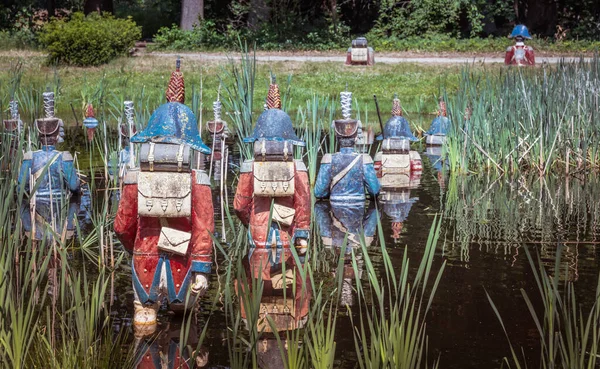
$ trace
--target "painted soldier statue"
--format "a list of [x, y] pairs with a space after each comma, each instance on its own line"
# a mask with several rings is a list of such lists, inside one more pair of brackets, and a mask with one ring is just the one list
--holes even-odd
[[[38, 199], [33, 207], [29, 202], [23, 201], [20, 210], [20, 214], [23, 227], [26, 236], [32, 240], [50, 242], [54, 240], [69, 240], [74, 236], [76, 228], [76, 224], [81, 207], [81, 200], [78, 195], [68, 198], [60, 198], [53, 201]], [[81, 213], [84, 218], [83, 221], [89, 221], [88, 213], [84, 209]]]
[[379, 193], [380, 185], [374, 167], [372, 158], [367, 154], [357, 153], [354, 148], [359, 124], [357, 120], [351, 118], [351, 110], [352, 94], [348, 92], [341, 92], [341, 99], [343, 119], [334, 121], [333, 126], [340, 148], [340, 152], [332, 154], [325, 154], [322, 159], [314, 191], [316, 197], [322, 199], [329, 198], [332, 203], [359, 204], [365, 201], [365, 189], [371, 196], [375, 196]]
[[43, 93], [45, 118], [37, 119], [35, 124], [41, 149], [36, 151], [29, 151], [24, 154], [19, 176], [19, 184], [26, 191], [31, 191], [38, 186], [34, 194], [36, 201], [43, 199], [54, 200], [80, 192], [80, 181], [74, 165], [73, 156], [68, 152], [57, 151], [55, 145], [63, 140], [64, 130], [62, 120], [54, 117], [54, 92], [48, 92]]
[[130, 139], [136, 132], [134, 120], [134, 109], [132, 101], [124, 101], [124, 107], [126, 122], [119, 124], [118, 130], [119, 138], [119, 150], [117, 154], [116, 160], [111, 160], [108, 165], [109, 176], [113, 177], [117, 173], [117, 183], [120, 184], [128, 169], [135, 167], [135, 163], [131, 154], [132, 150]]
[[222, 104], [219, 99], [213, 103], [214, 120], [207, 122], [208, 138], [211, 146], [212, 154], [208, 159], [210, 160], [209, 167], [209, 173], [214, 173], [213, 178], [217, 181], [226, 181], [228, 167], [229, 151], [227, 142], [230, 137], [230, 133], [226, 122], [221, 119]]
[[373, 48], [368, 46], [367, 38], [363, 37], [359, 37], [351, 41], [351, 47], [347, 51], [347, 55], [345, 65], [362, 65], [371, 66], [375, 64], [374, 52]]
[[382, 135], [378, 136], [378, 140], [382, 140], [381, 151], [377, 153], [374, 160], [377, 173], [382, 187], [393, 187], [400, 186], [403, 181], [403, 177], [412, 173], [420, 173], [422, 170], [422, 165], [421, 158], [418, 152], [410, 149], [410, 143], [418, 141], [411, 131], [409, 123], [402, 115], [402, 110], [399, 99], [396, 96], [393, 101], [392, 116], [386, 123]]
[[302, 146], [306, 144], [296, 136], [290, 117], [281, 108], [281, 100], [278, 87], [274, 82], [270, 84], [267, 102], [267, 108], [259, 117], [252, 135], [243, 140], [254, 145], [254, 160], [245, 160], [240, 169], [240, 177], [235, 196], [234, 205], [235, 212], [244, 225], [248, 227], [249, 239], [252, 248], [261, 249], [296, 247], [300, 254], [304, 254], [307, 249], [310, 227], [311, 200], [307, 169], [302, 161], [293, 159], [294, 146]]
[[159, 305], [165, 298], [172, 310], [179, 310], [193, 307], [198, 297], [206, 291], [208, 286], [208, 275], [211, 271], [212, 255], [211, 233], [214, 229], [214, 212], [208, 175], [202, 170], [192, 168], [194, 151], [210, 155], [210, 149], [203, 143], [198, 130], [196, 116], [184, 103], [185, 92], [182, 74], [179, 69], [180, 63], [178, 59], [176, 71], [172, 74], [166, 95], [168, 102], [155, 110], [145, 129], [132, 137], [130, 142], [140, 144], [140, 170], [129, 169], [124, 179], [121, 197], [115, 221], [115, 231], [125, 248], [133, 253], [132, 277], [135, 296], [134, 329], [151, 332], [156, 328], [156, 316]]
[[525, 25], [516, 25], [509, 37], [515, 39], [515, 45], [508, 47], [505, 56], [505, 65], [516, 65], [520, 66], [535, 65], [535, 57], [533, 48], [524, 44], [524, 39], [531, 39], [528, 29]]
[[441, 98], [439, 102], [439, 106], [438, 115], [434, 119], [431, 124], [429, 130], [425, 133], [426, 139], [426, 144], [434, 146], [439, 145], [443, 145], [446, 140], [446, 136], [450, 127], [450, 121], [447, 116], [447, 111], [446, 104]]

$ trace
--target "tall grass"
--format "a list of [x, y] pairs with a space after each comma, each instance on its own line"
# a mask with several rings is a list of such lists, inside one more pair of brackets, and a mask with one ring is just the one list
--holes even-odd
[[[527, 248], [525, 249], [537, 286], [542, 305], [541, 311], [535, 308], [531, 299], [525, 291], [521, 289], [522, 295], [540, 338], [540, 368], [595, 368], [599, 357], [600, 337], [600, 274], [591, 306], [583, 307], [578, 301], [573, 283], [568, 281], [561, 285], [559, 278], [562, 268], [567, 267], [561, 260], [561, 245], [553, 269], [549, 272], [544, 266], [539, 256], [535, 260]], [[509, 342], [511, 354], [503, 359], [507, 367], [521, 368], [526, 367], [526, 357], [520, 355], [511, 342], [505, 322], [488, 292], [487, 297], [496, 315], [500, 322]]]
[[409, 261], [406, 250], [398, 273], [395, 269], [385, 247], [381, 223], [379, 227], [379, 233], [384, 270], [383, 276], [378, 277], [363, 238], [361, 245], [365, 268], [368, 279], [366, 283], [361, 280], [356, 257], [353, 253], [353, 263], [359, 301], [359, 317], [355, 329], [355, 348], [358, 355], [358, 364], [361, 369], [386, 368], [396, 368], [411, 369], [437, 367], [437, 361], [430, 366], [427, 356], [428, 350], [426, 327], [426, 317], [430, 308], [445, 267], [445, 261], [436, 272], [433, 262], [441, 221], [436, 219], [430, 231], [423, 255], [415, 275], [411, 277]]
[[[449, 95], [449, 112], [453, 128], [449, 131], [447, 149], [452, 171], [466, 173], [473, 171], [489, 171], [501, 173], [534, 172], [543, 175], [551, 172], [568, 173], [600, 169], [598, 118], [600, 114], [600, 60], [596, 55], [591, 62], [563, 62], [553, 66], [544, 65], [540, 68], [508, 68], [499, 73], [488, 73], [467, 67], [462, 71], [458, 93]], [[467, 120], [464, 113], [468, 105], [472, 108], [472, 117]]]

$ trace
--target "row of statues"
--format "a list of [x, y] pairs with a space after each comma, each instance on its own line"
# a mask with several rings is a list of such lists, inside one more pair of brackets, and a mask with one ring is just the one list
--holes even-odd
[[[524, 44], [524, 40], [532, 39], [526, 25], [518, 24], [514, 28], [508, 38], [515, 39], [515, 44], [508, 47], [505, 53], [505, 65], [515, 65], [520, 66], [535, 65], [535, 56], [533, 48]], [[370, 66], [374, 65], [375, 61], [373, 48], [368, 46], [367, 38], [363, 37], [358, 37], [352, 41], [351, 47], [347, 49], [345, 65], [357, 65]]]
[[[185, 104], [185, 86], [178, 59], [176, 70], [172, 73], [166, 94], [167, 102], [155, 109], [143, 131], [134, 132], [132, 102], [125, 102], [125, 115], [130, 124], [119, 126], [122, 142], [118, 168], [109, 168], [109, 172], [120, 179], [120, 197], [113, 229], [123, 246], [131, 255], [134, 302], [134, 328], [141, 336], [156, 330], [158, 309], [165, 300], [172, 311], [190, 310], [207, 290], [213, 262], [214, 210], [209, 173], [204, 168], [205, 155], [221, 161], [226, 160], [228, 131], [220, 116], [220, 102], [215, 102], [215, 119], [208, 124], [212, 137], [212, 148], [204, 144], [198, 129], [196, 116]], [[307, 286], [307, 281], [290, 277], [290, 272], [298, 277], [296, 260], [304, 261], [310, 246], [312, 197], [307, 168], [302, 160], [294, 159], [295, 147], [305, 146], [305, 142], [296, 135], [290, 116], [281, 109], [281, 98], [277, 84], [272, 80], [266, 101], [266, 110], [258, 117], [253, 133], [243, 141], [253, 146], [253, 159], [244, 161], [241, 165], [233, 206], [235, 213], [248, 230], [249, 252], [245, 262], [248, 278], [261, 278], [265, 285], [264, 315], [286, 312], [280, 320], [282, 330], [301, 328], [308, 312], [308, 304], [296, 302], [290, 305], [281, 298], [282, 289], [291, 288], [292, 280]], [[373, 199], [379, 194], [385, 210], [392, 218], [396, 237], [415, 199], [410, 197], [410, 189], [418, 186], [422, 165], [419, 153], [410, 149], [410, 143], [417, 140], [403, 114], [399, 99], [394, 99], [392, 113], [380, 136], [381, 148], [373, 160], [369, 155], [355, 150], [362, 123], [352, 117], [350, 92], [341, 92], [342, 118], [333, 122], [332, 128], [340, 148], [338, 152], [324, 154], [314, 190], [315, 197], [330, 200], [315, 204], [315, 211], [325, 245], [339, 248], [347, 235], [350, 247], [360, 245], [359, 238], [364, 237], [368, 244], [372, 243], [377, 225], [377, 215], [373, 203], [365, 209], [367, 194]], [[31, 192], [37, 201], [52, 201], [82, 193], [82, 184], [71, 154], [57, 151], [55, 146], [63, 134], [62, 121], [54, 117], [53, 93], [44, 93], [45, 118], [35, 121], [41, 150], [26, 152], [20, 169], [19, 185]], [[449, 124], [445, 110], [441, 108], [438, 126], [432, 128], [425, 136], [439, 137], [431, 144], [440, 144]], [[292, 288], [305, 294], [294, 299], [311, 300], [308, 288]], [[95, 119], [88, 119], [88, 131], [98, 126]], [[281, 263], [286, 264], [288, 273], [282, 274]], [[241, 291], [250, 284], [241, 284], [237, 290]], [[86, 118], [94, 118], [89, 108]]]

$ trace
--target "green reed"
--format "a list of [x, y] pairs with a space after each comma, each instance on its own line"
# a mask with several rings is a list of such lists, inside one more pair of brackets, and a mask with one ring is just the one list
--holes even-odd
[[[561, 253], [562, 245], [559, 245], [553, 269], [549, 272], [539, 256], [534, 259], [527, 247], [525, 251], [534, 276], [542, 305], [541, 311], [537, 310], [527, 293], [521, 288], [521, 293], [533, 320], [540, 338], [540, 368], [595, 368], [599, 357], [600, 337], [600, 276], [599, 274], [596, 290], [592, 300], [591, 306], [583, 306], [578, 301], [573, 283], [567, 282], [560, 284], [561, 269], [570, 267], [561, 260]], [[518, 354], [511, 341], [505, 322], [491, 296], [486, 292], [489, 301], [505, 333], [510, 346], [511, 355], [504, 358], [503, 362], [507, 367], [524, 368], [527, 358]]]
[[[355, 348], [358, 355], [359, 368], [399, 368], [412, 369], [430, 367], [427, 358], [428, 346], [426, 328], [426, 318], [445, 267], [445, 261], [438, 269], [434, 267], [433, 259], [439, 235], [441, 220], [436, 219], [432, 225], [424, 252], [415, 275], [411, 276], [409, 259], [406, 250], [398, 273], [394, 267], [385, 246], [383, 230], [380, 222], [378, 227], [384, 270], [384, 274], [379, 278], [363, 238], [361, 242], [362, 253], [368, 281], [361, 280], [356, 256], [353, 252], [353, 267], [357, 285], [357, 292], [359, 299], [359, 317], [355, 329]], [[435, 368], [439, 365], [435, 362], [431, 367]], [[373, 296], [370, 302], [368, 296]]]
[[242, 44], [240, 40], [241, 56], [239, 64], [233, 59], [230, 60], [228, 68], [223, 68], [222, 75], [220, 79], [225, 93], [223, 103], [229, 117], [233, 121], [237, 140], [236, 143], [243, 159], [250, 159], [252, 156], [252, 150], [251, 145], [244, 144], [243, 138], [250, 136], [253, 130], [253, 100], [256, 76], [256, 67], [255, 50], [250, 52], [246, 43]]
[[[598, 118], [600, 111], [600, 64], [596, 55], [593, 61], [564, 62], [553, 66], [544, 65], [539, 68], [508, 68], [498, 73], [488, 73], [466, 67], [461, 73], [458, 94], [446, 96], [452, 127], [448, 135], [447, 151], [452, 171], [466, 173], [472, 171], [490, 171], [499, 173], [534, 172], [541, 175], [553, 172], [570, 173], [600, 168], [600, 158], [598, 150]], [[473, 111], [469, 119], [465, 112], [468, 107]]]

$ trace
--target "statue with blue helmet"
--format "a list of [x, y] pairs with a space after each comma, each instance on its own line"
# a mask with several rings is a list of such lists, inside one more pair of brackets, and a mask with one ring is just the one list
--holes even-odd
[[80, 192], [80, 180], [74, 165], [74, 157], [68, 152], [63, 152], [56, 150], [56, 144], [63, 141], [64, 129], [62, 120], [54, 117], [54, 92], [43, 92], [45, 118], [37, 119], [35, 125], [41, 150], [26, 152], [23, 157], [18, 180], [20, 188], [31, 192], [32, 202], [43, 199], [54, 200]]
[[374, 167], [372, 158], [367, 154], [363, 154], [355, 152], [355, 143], [358, 133], [359, 121], [351, 118], [352, 92], [341, 92], [341, 102], [343, 119], [334, 121], [332, 127], [340, 147], [340, 151], [333, 154], [326, 154], [322, 157], [321, 164], [318, 174], [314, 191], [316, 197], [322, 199], [329, 198], [331, 203], [360, 204], [366, 200], [365, 189], [372, 196], [379, 194], [380, 186]]
[[426, 144], [434, 146], [440, 146], [444, 144], [446, 140], [446, 136], [449, 129], [451, 123], [447, 116], [447, 110], [445, 101], [441, 99], [439, 101], [439, 108], [438, 113], [436, 117], [432, 122], [429, 129], [425, 132], [426, 140]]
[[259, 117], [252, 135], [243, 140], [254, 145], [254, 158], [243, 162], [240, 171], [240, 177], [236, 191], [234, 203], [235, 212], [244, 225], [248, 227], [249, 239], [253, 253], [262, 253], [295, 247], [300, 255], [304, 255], [307, 251], [310, 228], [311, 208], [310, 188], [306, 166], [301, 160], [294, 160], [294, 146], [305, 146], [304, 142], [296, 136], [290, 116], [281, 109], [281, 99], [278, 85], [272, 79], [269, 89], [266, 108]]
[[156, 329], [158, 307], [165, 298], [171, 310], [178, 311], [192, 308], [198, 299], [208, 289], [208, 275], [211, 271], [212, 259], [212, 233], [214, 229], [214, 212], [208, 174], [203, 170], [194, 168], [193, 151], [210, 155], [210, 150], [203, 142], [199, 134], [196, 116], [184, 103], [185, 94], [183, 77], [178, 59], [176, 71], [172, 73], [166, 94], [167, 102], [156, 109], [150, 118], [146, 128], [132, 136], [129, 142], [139, 144], [139, 168], [129, 168], [125, 176], [119, 206], [114, 224], [116, 233], [125, 248], [132, 253], [132, 277], [135, 296], [134, 328], [141, 332], [151, 333]]
[[520, 66], [535, 65], [535, 57], [533, 48], [524, 44], [524, 39], [531, 39], [530, 33], [525, 25], [516, 25], [509, 37], [515, 40], [515, 45], [508, 47], [505, 56], [505, 65], [516, 65]]
[[399, 186], [403, 181], [403, 177], [413, 175], [413, 176], [420, 175], [422, 168], [422, 163], [421, 158], [418, 152], [410, 149], [410, 143], [419, 141], [411, 131], [409, 123], [403, 116], [400, 100], [396, 96], [393, 101], [392, 114], [391, 118], [387, 121], [384, 127], [383, 132], [377, 139], [382, 141], [381, 150], [374, 156], [375, 168], [382, 187], [386, 188]]

